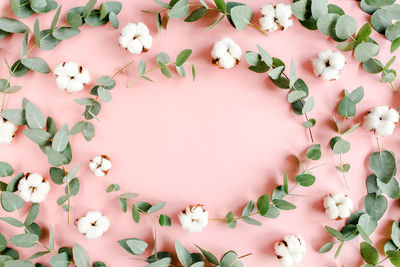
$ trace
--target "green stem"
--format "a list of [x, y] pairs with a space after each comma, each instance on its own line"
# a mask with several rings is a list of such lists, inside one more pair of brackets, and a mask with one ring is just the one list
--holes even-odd
[[[69, 225], [70, 223], [70, 214], [71, 206], [70, 191], [69, 182], [67, 182], [67, 190], [68, 198], [67, 203], [68, 207], [67, 214], [67, 221]], [[62, 166], [62, 170], [63, 169], [65, 177], [68, 174], [63, 164]]]
[[342, 157], [342, 153], [341, 151], [339, 155], [340, 159], [340, 163], [341, 171], [345, 184], [347, 188], [348, 190], [349, 188], [349, 187], [345, 173], [343, 169], [343, 165], [344, 165]]
[[[314, 140], [313, 134], [311, 128], [308, 128], [310, 136], [312, 143], [316, 142]], [[307, 113], [304, 113], [305, 118], [308, 123], [309, 119]], [[287, 77], [286, 73], [282, 72], [282, 74], [286, 79], [290, 80], [288, 76]], [[300, 99], [301, 106], [304, 107], [304, 103], [302, 99]], [[293, 84], [292, 89], [295, 91], [297, 91], [294, 85]], [[276, 66], [272, 64], [272, 67], [276, 68], [278, 66]]]
[[382, 152], [379, 140], [379, 138], [377, 135], [376, 139], [379, 152], [380, 154]]
[[[380, 65], [375, 59], [371, 57], [370, 59], [378, 66], [381, 68], [382, 68], [381, 63]], [[392, 89], [393, 89], [394, 93], [397, 93], [397, 91], [392, 82], [393, 81], [389, 82]], [[349, 37], [354, 41], [358, 41], [352, 36]], [[386, 76], [387, 74], [386, 70], [383, 70], [383, 68], [382, 71]]]
[[150, 219], [153, 225], [154, 229], [154, 252], [155, 260], [158, 260], [157, 255], [157, 228], [156, 224], [153, 219], [151, 215], [150, 214], [146, 212], [146, 213]]
[[[37, 243], [37, 244], [41, 246], [49, 252], [52, 253], [53, 253], [55, 252], [48, 247], [39, 241], [39, 240], [35, 242]], [[19, 212], [17, 208], [16, 213], [20, 221], [22, 221], [22, 217]], [[24, 225], [23, 227], [26, 232], [27, 233], [31, 234], [31, 233], [28, 228]]]
[[257, 25], [250, 22], [248, 24], [252, 27], [254, 28], [265, 35], [268, 36], [268, 34]]
[[[160, 69], [160, 66], [156, 66], [154, 67], [153, 67], [143, 73], [143, 75], [140, 75], [135, 78], [128, 86], [128, 88], [132, 87], [135, 83], [145, 76], [146, 74], [158, 69]], [[166, 65], [167, 66], [176, 64], [176, 62], [171, 62], [164, 65]]]

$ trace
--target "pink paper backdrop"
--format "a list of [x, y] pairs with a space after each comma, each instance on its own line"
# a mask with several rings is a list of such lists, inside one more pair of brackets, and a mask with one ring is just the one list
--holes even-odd
[[[313, 76], [310, 59], [323, 49], [335, 49], [336, 43], [318, 32], [305, 29], [296, 21], [294, 26], [285, 32], [275, 32], [266, 37], [250, 27], [239, 33], [225, 21], [210, 31], [203, 30], [216, 18], [212, 16], [197, 23], [184, 23], [180, 20], [171, 20], [167, 31], [157, 34], [155, 16], [140, 12], [141, 9], [159, 9], [152, 1], [136, 1], [122, 0], [124, 7], [119, 16], [122, 28], [128, 22], [145, 22], [154, 38], [152, 50], [142, 56], [132, 55], [118, 46], [119, 31], [108, 25], [96, 28], [85, 25], [79, 35], [63, 42], [55, 49], [50, 51], [34, 50], [31, 55], [43, 57], [52, 68], [62, 61], [77, 61], [88, 69], [93, 81], [102, 75], [111, 75], [131, 60], [136, 60], [134, 64], [117, 77], [117, 86], [112, 92], [114, 100], [104, 105], [99, 117], [101, 122], [94, 122], [97, 136], [88, 144], [81, 135], [72, 137], [73, 161], [71, 166], [80, 163], [81, 193], [72, 199], [72, 219], [80, 218], [88, 210], [100, 210], [110, 218], [111, 228], [101, 239], [88, 241], [79, 233], [74, 225], [68, 225], [66, 215], [56, 203], [56, 199], [63, 193], [63, 187], [53, 185], [46, 202], [41, 205], [40, 225], [53, 225], [57, 247], [79, 243], [87, 249], [92, 260], [102, 260], [109, 266], [143, 266], [117, 245], [116, 241], [128, 237], [136, 237], [151, 242], [152, 228], [149, 219], [144, 217], [140, 224], [135, 224], [129, 215], [120, 212], [116, 194], [105, 194], [107, 183], [104, 178], [94, 177], [87, 165], [90, 158], [98, 154], [108, 154], [113, 161], [113, 168], [108, 176], [109, 180], [121, 185], [122, 191], [140, 193], [139, 200], [153, 202], [168, 201], [165, 212], [173, 218], [173, 228], [159, 228], [159, 248], [172, 252], [175, 238], [195, 251], [193, 244], [197, 244], [220, 255], [227, 250], [234, 250], [241, 255], [249, 253], [254, 255], [243, 259], [245, 266], [280, 266], [274, 255], [273, 244], [287, 234], [298, 233], [306, 239], [308, 252], [299, 266], [359, 266], [362, 262], [359, 255], [359, 238], [347, 243], [338, 259], [334, 261], [332, 252], [321, 256], [316, 252], [322, 244], [331, 239], [322, 226], [341, 227], [345, 222], [329, 220], [322, 207], [322, 200], [328, 193], [345, 192], [351, 196], [357, 209], [363, 207], [362, 201], [366, 193], [365, 179], [371, 172], [368, 167], [367, 156], [377, 149], [375, 138], [360, 128], [347, 137], [353, 148], [343, 159], [353, 166], [347, 176], [351, 191], [346, 190], [341, 174], [334, 169], [339, 160], [328, 147], [329, 139], [335, 135], [332, 117], [344, 88], [352, 90], [360, 85], [364, 85], [366, 96], [358, 107], [358, 115], [350, 124], [360, 122], [364, 113], [372, 106], [383, 104], [396, 107], [399, 100], [387, 84], [380, 84], [378, 76], [367, 74], [352, 57], [350, 53], [345, 54], [348, 62], [339, 81], [327, 82]], [[311, 143], [301, 124], [304, 118], [294, 115], [287, 102], [287, 92], [276, 87], [263, 75], [248, 71], [246, 62], [231, 70], [219, 70], [210, 64], [210, 51], [214, 42], [227, 35], [239, 44], [244, 51], [255, 50], [257, 43], [289, 64], [291, 57], [295, 60], [299, 76], [304, 78], [316, 100], [316, 107], [310, 114], [317, 119], [317, 127], [313, 129], [316, 141], [321, 144], [323, 151], [322, 166], [314, 171], [318, 181], [310, 188], [297, 188], [295, 192], [307, 196], [303, 198], [288, 197], [299, 208], [285, 212], [276, 220], [261, 218], [264, 226], [256, 227], [240, 222], [235, 230], [227, 228], [223, 223], [213, 222], [200, 234], [189, 234], [181, 229], [176, 214], [188, 204], [202, 203], [207, 207], [212, 218], [222, 218], [230, 210], [239, 213], [246, 203], [267, 192], [282, 182], [283, 171], [288, 171], [292, 182], [297, 169], [293, 155], [302, 154]], [[12, 83], [23, 85], [23, 90], [7, 99], [6, 108], [19, 107], [24, 96], [40, 107], [45, 114], [55, 117], [58, 125], [66, 123], [72, 125], [79, 120], [82, 108], [72, 99], [89, 96], [89, 88], [77, 94], [68, 94], [57, 89], [54, 76], [31, 73], [23, 78], [14, 79]], [[175, 76], [169, 80], [156, 71], [148, 75], [157, 82], [152, 83], [142, 80], [129, 90], [125, 86], [136, 77], [138, 61], [145, 59], [153, 67], [156, 54], [163, 51], [173, 56], [186, 47], [194, 50], [190, 62], [196, 65], [198, 72], [197, 82]], [[0, 160], [11, 163], [17, 172], [38, 172], [48, 177], [48, 164], [45, 156], [20, 130], [12, 145], [0, 145]], [[372, 238], [380, 249], [389, 235], [392, 221], [398, 219], [399, 211], [398, 203], [390, 202], [389, 209]], [[15, 34], [1, 41], [2, 54], [12, 63], [18, 56], [22, 35]], [[356, 1], [335, 1], [362, 24], [369, 18], [359, 8]], [[399, 130], [392, 137], [380, 139], [382, 147], [398, 153]], [[374, 32], [373, 36], [381, 45], [382, 50], [379, 57], [384, 61], [390, 59], [389, 42]], [[85, 1], [57, 1], [63, 4], [62, 14]], [[271, 1], [252, 0], [246, 2], [257, 12], [262, 5]], [[49, 27], [53, 13], [39, 16], [42, 27]], [[5, 222], [0, 222], [1, 231], [9, 236], [13, 233]], [[40, 249], [35, 248], [21, 253], [24, 259]], [[2, 1], [0, 8], [2, 13], [9, 9], [8, 1]], [[7, 77], [6, 66], [0, 68], [1, 77]], [[32, 27], [35, 17], [22, 20]]]

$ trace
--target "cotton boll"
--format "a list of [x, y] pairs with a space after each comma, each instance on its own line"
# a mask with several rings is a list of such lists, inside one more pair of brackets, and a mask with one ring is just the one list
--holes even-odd
[[147, 51], [151, 48], [152, 44], [152, 37], [149, 32], [148, 27], [143, 23], [139, 22], [138, 24], [128, 23], [122, 30], [119, 38], [119, 42], [120, 46], [126, 49], [133, 54], [140, 54]]
[[261, 17], [259, 21], [260, 25], [262, 29], [262, 30], [267, 31], [274, 31], [278, 30], [278, 26], [275, 22], [274, 18], [272, 17]]
[[77, 224], [78, 230], [81, 234], [84, 234], [87, 239], [95, 239], [101, 237], [109, 228], [109, 221], [107, 217], [101, 214], [103, 213], [96, 211], [88, 211], [85, 216], [77, 220]]
[[11, 122], [7, 120], [0, 115], [0, 144], [10, 144], [13, 139], [15, 136], [16, 131], [18, 130], [18, 126]]
[[329, 49], [318, 53], [317, 57], [312, 60], [313, 68], [315, 75], [321, 77], [322, 79], [330, 81], [339, 79], [340, 77], [341, 70], [344, 66], [346, 62], [344, 55], [339, 52], [335, 52]]
[[236, 61], [232, 56], [228, 55], [225, 56], [219, 59], [219, 66], [226, 69], [233, 68], [235, 65]]
[[133, 54], [141, 54], [143, 50], [143, 46], [141, 40], [137, 38], [138, 39], [132, 40], [130, 41], [127, 47], [128, 51]]
[[186, 209], [178, 214], [179, 219], [183, 229], [189, 232], [190, 233], [198, 232], [202, 232], [205, 227], [207, 226], [208, 222], [208, 211], [205, 210], [202, 205], [197, 205], [195, 206], [190, 206], [186, 207]]
[[335, 193], [337, 194], [333, 194], [326, 196], [323, 202], [325, 210], [325, 212], [331, 220], [332, 219], [338, 220], [350, 217], [351, 213], [354, 209], [353, 202], [351, 199], [342, 193]]
[[65, 90], [70, 93], [78, 92], [84, 89], [84, 85], [90, 83], [90, 76], [88, 71], [84, 68], [78, 64], [74, 62], [64, 62], [59, 64], [54, 68], [53, 72], [56, 77], [56, 84], [60, 90]]
[[322, 72], [321, 74], [321, 78], [328, 81], [336, 80], [340, 78], [340, 71], [332, 67], [326, 67]]
[[327, 61], [329, 60], [331, 55], [332, 55], [333, 51], [329, 49], [326, 50], [319, 53], [318, 54], [318, 58], [323, 61]]
[[293, 22], [291, 18], [292, 14], [291, 7], [290, 5], [281, 4], [277, 4], [275, 8], [276, 10], [276, 17], [279, 25], [283, 27], [283, 31], [284, 30], [293, 25]]
[[44, 201], [51, 188], [49, 182], [44, 179], [41, 175], [36, 173], [32, 174], [27, 173], [24, 177], [23, 176], [20, 180], [17, 187], [18, 189], [18, 194], [24, 201], [28, 202], [39, 203]]
[[302, 260], [304, 255], [306, 252], [306, 247], [304, 239], [300, 236], [292, 235], [286, 235], [283, 240], [275, 244], [275, 253], [281, 264], [285, 266], [291, 266], [298, 263]]
[[221, 68], [226, 69], [232, 68], [237, 65], [240, 61], [242, 55], [242, 51], [240, 47], [231, 39], [227, 37], [226, 37], [216, 42], [211, 52], [212, 60], [213, 63]]
[[323, 72], [326, 66], [324, 61], [319, 58], [314, 58], [312, 61], [314, 73], [317, 76], [321, 76], [321, 75]]
[[293, 22], [291, 18], [292, 14], [291, 7], [292, 6], [279, 3], [275, 6], [270, 4], [264, 5], [261, 9], [262, 16], [259, 21], [262, 30], [267, 31], [285, 30], [293, 25]]
[[343, 68], [346, 62], [346, 60], [343, 54], [339, 52], [334, 52], [330, 55], [329, 60], [329, 65], [333, 67], [334, 68], [339, 70]]
[[388, 136], [393, 134], [396, 125], [399, 120], [399, 113], [394, 109], [387, 106], [374, 106], [368, 113], [364, 118], [363, 126], [366, 130], [374, 132], [378, 136]]
[[89, 163], [89, 167], [93, 172], [96, 176], [103, 176], [107, 175], [112, 166], [112, 163], [110, 159], [107, 155], [102, 155], [98, 156], [95, 156]]

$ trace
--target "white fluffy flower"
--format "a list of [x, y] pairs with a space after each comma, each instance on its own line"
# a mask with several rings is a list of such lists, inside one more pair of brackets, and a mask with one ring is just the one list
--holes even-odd
[[2, 117], [1, 115], [0, 117], [0, 144], [10, 144], [15, 135], [16, 130], [17, 132], [18, 126]]
[[178, 214], [179, 219], [183, 229], [184, 229], [190, 233], [197, 232], [202, 232], [203, 229], [207, 226], [208, 222], [208, 211], [206, 211], [202, 205], [197, 205], [195, 206], [190, 206], [186, 207], [186, 209]]
[[242, 55], [242, 51], [240, 47], [231, 39], [227, 37], [226, 37], [215, 43], [211, 53], [212, 59], [213, 64], [226, 69], [232, 68], [239, 63]]
[[315, 74], [325, 80], [331, 81], [332, 80], [336, 80], [340, 78], [341, 69], [343, 68], [346, 63], [346, 59], [342, 53], [333, 51], [328, 49], [322, 52], [320, 52], [316, 58], [314, 58], [312, 62]]
[[23, 178], [21, 178], [18, 184], [18, 194], [21, 198], [27, 202], [39, 203], [44, 201], [47, 195], [50, 190], [50, 186], [49, 182], [44, 179], [42, 175], [35, 173], [31, 174], [27, 173]]
[[366, 116], [364, 116], [364, 120], [363, 125], [365, 129], [369, 131], [373, 131], [376, 135], [381, 136], [385, 136], [392, 135], [394, 130], [395, 126], [399, 120], [399, 113], [394, 109], [387, 106], [375, 106], [370, 110]]
[[304, 240], [301, 236], [297, 235], [286, 235], [283, 240], [275, 244], [275, 253], [281, 264], [285, 266], [291, 266], [300, 262], [303, 258], [303, 256], [306, 252], [306, 245]]
[[111, 161], [109, 157], [105, 155], [95, 156], [90, 162], [89, 165], [90, 168], [96, 176], [105, 176], [108, 172], [111, 169], [112, 165]]
[[350, 217], [351, 213], [353, 210], [353, 201], [348, 197], [342, 193], [335, 193], [337, 194], [332, 194], [325, 197], [323, 205], [324, 205], [325, 211], [329, 218], [338, 220]]
[[262, 6], [261, 10], [262, 16], [259, 21], [260, 25], [263, 30], [268, 31], [285, 30], [293, 25], [293, 22], [291, 18], [292, 14], [291, 5], [281, 4], [281, 3], [274, 6], [269, 4]]
[[65, 90], [71, 93], [80, 91], [84, 89], [84, 84], [88, 84], [90, 81], [90, 76], [88, 71], [84, 68], [78, 64], [74, 62], [62, 62], [55, 67], [53, 71], [56, 77], [56, 81], [57, 85], [60, 90]]
[[101, 237], [109, 228], [109, 221], [107, 217], [102, 215], [102, 213], [97, 211], [88, 211], [85, 216], [77, 220], [77, 224], [78, 230], [80, 233], [84, 234], [87, 239], [95, 239]]
[[141, 22], [137, 23], [138, 24], [132, 23], [128, 23], [121, 31], [119, 39], [119, 43], [123, 48], [127, 49], [130, 53], [135, 54], [141, 54], [142, 52], [146, 52], [151, 48], [152, 44], [152, 37], [149, 33], [149, 30], [145, 24]]

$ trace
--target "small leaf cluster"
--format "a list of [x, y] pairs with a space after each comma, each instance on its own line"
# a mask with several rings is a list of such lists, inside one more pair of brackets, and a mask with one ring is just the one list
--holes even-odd
[[[397, 0], [360, 0], [360, 6], [363, 11], [371, 15], [370, 21], [373, 28], [380, 33], [384, 35], [391, 43], [391, 51], [392, 53], [397, 50], [400, 46], [400, 4], [395, 3]], [[397, 22], [392, 22], [395, 20]]]
[[[21, 218], [7, 217], [0, 217], [0, 220], [5, 222], [15, 227], [23, 229], [23, 233], [14, 235], [9, 238], [8, 242], [4, 235], [0, 233], [0, 254], [1, 262], [6, 267], [13, 267], [22, 266], [33, 267], [38, 266], [29, 261], [51, 253], [55, 254], [50, 260], [51, 267], [68, 267], [72, 261], [76, 266], [83, 267], [89, 266], [89, 258], [87, 253], [84, 248], [77, 244], [74, 245], [72, 249], [67, 247], [62, 247], [56, 252], [54, 248], [55, 244], [53, 228], [50, 225], [48, 231], [49, 232], [48, 245], [43, 244], [40, 240], [42, 236], [43, 231], [39, 225], [35, 222], [40, 212], [40, 205], [37, 203], [32, 203], [24, 220]], [[25, 203], [16, 193], [18, 182], [23, 177], [23, 173], [19, 173], [10, 181], [8, 185], [1, 181], [1, 193], [0, 200], [3, 210], [7, 212], [13, 212], [24, 207]], [[26, 260], [20, 260], [18, 251], [7, 246], [9, 241], [14, 247], [23, 248], [30, 248], [38, 245], [46, 250], [40, 251], [35, 253]], [[0, 177], [7, 177], [13, 175], [14, 171], [11, 165], [5, 162], [0, 162]], [[98, 265], [99, 261], [95, 266], [101, 267], [106, 265]]]
[[[280, 210], [291, 210], [296, 209], [295, 205], [284, 199], [286, 197], [291, 195], [291, 191], [289, 188], [288, 174], [284, 173], [283, 184], [278, 186], [274, 189], [272, 194], [268, 193], [261, 195], [256, 202], [252, 201], [249, 201], [242, 211], [241, 217], [235, 217], [234, 213], [231, 211], [227, 213], [224, 220], [226, 225], [230, 228], [236, 228], [238, 220], [242, 220], [248, 224], [252, 225], [261, 226], [261, 222], [253, 218], [254, 215], [261, 215], [262, 217], [276, 219], [280, 214]], [[308, 159], [307, 167], [295, 177], [296, 183], [292, 190], [298, 185], [305, 187], [311, 186], [316, 182], [316, 178], [308, 168], [309, 161], [316, 161], [320, 159], [322, 154], [321, 149], [319, 144], [314, 144], [307, 149], [306, 156]]]
[[393, 265], [398, 266], [400, 266], [400, 227], [399, 222], [395, 221], [392, 225], [391, 234], [391, 239], [386, 242], [384, 246], [384, 251], [385, 253], [389, 258]]
[[397, 249], [393, 249], [385, 250], [385, 254], [388, 256], [380, 261], [378, 250], [371, 244], [367, 242], [362, 242], [360, 245], [360, 253], [362, 257], [365, 262], [366, 263], [360, 266], [363, 267], [382, 267], [384, 266], [380, 264], [388, 259], [389, 259], [392, 264], [397, 267], [400, 266], [400, 252], [398, 248]]
[[[144, 79], [151, 82], [155, 82], [145, 75], [155, 70], [159, 69], [164, 76], [168, 78], [172, 77], [171, 71], [168, 67], [173, 64], [178, 75], [185, 78], [187, 75], [185, 70], [184, 65], [192, 54], [192, 49], [184, 49], [176, 57], [175, 61], [170, 61], [170, 57], [167, 53], [163, 52], [158, 53], [156, 57], [157, 66], [152, 68], [148, 69], [145, 60], [140, 60], [138, 69], [139, 75], [128, 87], [130, 87], [140, 79]], [[192, 63], [191, 68], [193, 81], [195, 81], [196, 75], [196, 70], [194, 65]]]
[[68, 125], [64, 125], [60, 128], [58, 130], [55, 121], [50, 117], [46, 118], [40, 109], [28, 100], [24, 98], [22, 102], [22, 109], [10, 109], [2, 111], [1, 115], [8, 120], [18, 125], [27, 125], [29, 128], [23, 131], [24, 135], [39, 146], [42, 151], [47, 155], [49, 163], [54, 166], [59, 166], [69, 164], [72, 159], [72, 153], [69, 141], [69, 134]]
[[[23, 39], [21, 47], [21, 58], [16, 61], [12, 66], [8, 66], [10, 75], [16, 77], [21, 77], [27, 74], [31, 70], [42, 73], [49, 73], [50, 69], [48, 65], [42, 58], [36, 57], [26, 57], [36, 46], [44, 50], [50, 50], [55, 48], [61, 41], [74, 37], [80, 33], [79, 27], [85, 24], [95, 27], [103, 25], [109, 22], [117, 29], [119, 24], [117, 16], [123, 5], [119, 2], [106, 2], [101, 4], [99, 9], [94, 9], [97, 0], [89, 0], [86, 5], [73, 8], [68, 11], [66, 15], [66, 19], [69, 25], [68, 27], [63, 26], [57, 27], [60, 16], [62, 5], [58, 8], [54, 16], [49, 29], [40, 29], [39, 19], [35, 20], [33, 33], [36, 44], [27, 50], [30, 34], [30, 30], [22, 23], [16, 20], [5, 18], [0, 18], [0, 30], [4, 32], [24, 32], [25, 36]], [[57, 7], [57, 3], [51, 0], [34, 0], [30, 1], [20, 0], [10, 0], [14, 13], [27, 15], [30, 12], [26, 10], [29, 6], [36, 5], [37, 7], [42, 6], [43, 10], [51, 11]]]
[[57, 204], [62, 207], [64, 211], [69, 212], [71, 207], [65, 203], [73, 196], [78, 195], [80, 188], [80, 181], [76, 176], [79, 170], [80, 166], [79, 164], [75, 166], [68, 172], [63, 168], [51, 167], [49, 172], [51, 179], [55, 184], [60, 185], [65, 185], [65, 195], [63, 195], [57, 199]]
[[35, 14], [46, 13], [47, 13], [57, 8], [58, 6], [57, 2], [52, 0], [10, 0], [10, 5], [13, 12], [18, 18], [27, 18]]
[[366, 181], [366, 185], [368, 193], [364, 199], [364, 206], [365, 210], [358, 210], [351, 215], [342, 229], [338, 231], [328, 226], [325, 227], [329, 234], [338, 241], [334, 243], [329, 242], [322, 246], [318, 253], [325, 253], [331, 250], [336, 243], [340, 243], [335, 254], [336, 258], [339, 254], [345, 242], [353, 239], [357, 236], [360, 235], [367, 244], [373, 244], [369, 236], [374, 232], [378, 225], [378, 221], [382, 218], [387, 209], [388, 205], [387, 199], [383, 194], [394, 199], [399, 199], [400, 195], [400, 190], [398, 182], [395, 177], [397, 168], [396, 163], [396, 159], [393, 152], [385, 150], [384, 151], [372, 153], [369, 158], [369, 164], [371, 169], [374, 173], [369, 176]]
[[[168, 203], [164, 201], [157, 203], [153, 205], [149, 203], [144, 201], [140, 201], [132, 204], [128, 200], [136, 198], [139, 196], [137, 193], [124, 193], [122, 194], [118, 194], [118, 199], [120, 208], [122, 212], [126, 213], [130, 207], [131, 213], [132, 218], [135, 223], [139, 223], [142, 215], [152, 216], [156, 212], [160, 211]], [[171, 220], [169, 216], [164, 214], [158, 215], [160, 226], [172, 226]], [[120, 186], [117, 184], [110, 184], [105, 191], [108, 193], [117, 192], [120, 190]]]
[[[311, 30], [319, 30], [323, 35], [331, 36], [333, 40], [341, 43], [337, 46], [339, 50], [348, 51], [353, 51], [354, 58], [361, 63], [364, 69], [370, 73], [381, 73], [381, 82], [390, 83], [395, 93], [396, 91], [392, 83], [396, 78], [396, 74], [395, 70], [390, 68], [396, 58], [394, 57], [384, 65], [374, 57], [378, 55], [380, 48], [378, 43], [370, 37], [372, 30], [370, 23], [365, 23], [357, 32], [357, 23], [355, 19], [347, 14], [337, 5], [329, 4], [327, 0], [295, 0], [292, 6], [293, 13], [300, 21], [303, 26]], [[388, 19], [382, 19], [386, 24]], [[399, 12], [400, 16], [400, 9], [393, 13]], [[350, 41], [346, 42], [349, 39], [350, 37]]]
[[[309, 112], [312, 111], [315, 105], [315, 101], [313, 97], [309, 97], [309, 88], [303, 79], [297, 78], [295, 65], [292, 59], [289, 74], [290, 75], [285, 74], [285, 64], [280, 58], [271, 57], [269, 53], [257, 44], [258, 52], [254, 52], [250, 51], [246, 52], [245, 57], [247, 62], [250, 66], [249, 69], [257, 73], [263, 73], [267, 72], [270, 79], [277, 87], [284, 89], [289, 89], [289, 91], [287, 99], [293, 110], [296, 115], [305, 115]], [[307, 118], [307, 119], [302, 125], [304, 127], [309, 129], [315, 126], [316, 122], [315, 118]]]
[[[56, 167], [50, 167], [50, 176], [53, 182], [58, 185], [65, 184], [65, 195], [61, 196], [57, 201], [58, 205], [62, 205], [73, 196], [79, 193], [80, 183], [76, 175], [80, 167], [78, 164], [68, 172], [63, 167], [72, 161], [72, 152], [69, 140], [69, 129], [67, 123], [58, 129], [54, 120], [50, 117], [46, 118], [40, 109], [28, 100], [24, 98], [22, 102], [22, 109], [9, 109], [1, 112], [2, 116], [8, 120], [18, 125], [27, 125], [29, 128], [23, 131], [24, 135], [39, 146], [43, 153], [47, 155], [49, 164]], [[64, 205], [63, 209], [68, 212], [70, 211], [70, 205]], [[63, 168], [55, 168], [59, 166]]]
[[[175, 249], [178, 260], [183, 267], [202, 267], [206, 265], [208, 266], [229, 267], [242, 267], [243, 265], [237, 253], [233, 251], [228, 251], [219, 259], [212, 253], [196, 245], [195, 246], [199, 249], [200, 253], [191, 253], [177, 240], [175, 240]], [[118, 241], [118, 244], [128, 252], [133, 255], [142, 255], [150, 245], [143, 240], [136, 238], [128, 238]], [[145, 261], [147, 264], [143, 266], [150, 267], [166, 267], [171, 266], [172, 260], [172, 256], [167, 252], [154, 252], [154, 254], [148, 257]]]
[[97, 100], [100, 99], [104, 103], [111, 101], [112, 97], [110, 92], [115, 86], [115, 80], [108, 76], [102, 76], [97, 80], [97, 84], [91, 89], [90, 94], [96, 96], [93, 98], [85, 98], [75, 99], [75, 102], [81, 105], [85, 106], [85, 111], [82, 113], [83, 119], [74, 125], [71, 130], [71, 135], [75, 135], [81, 133], [86, 140], [89, 141], [95, 136], [95, 129], [93, 124], [89, 120], [96, 119], [101, 109], [101, 103]]
[[[337, 110], [339, 115], [343, 117], [342, 126], [334, 116], [334, 121], [339, 135], [332, 138], [329, 143], [330, 147], [334, 154], [338, 154], [340, 155], [345, 154], [350, 151], [350, 144], [343, 136], [352, 132], [360, 126], [360, 123], [358, 123], [346, 130], [344, 128], [345, 121], [349, 118], [354, 118], [356, 114], [356, 105], [363, 99], [364, 95], [364, 88], [361, 86], [350, 92], [344, 89], [344, 96], [341, 100], [338, 106]], [[335, 168], [344, 174], [350, 170], [350, 164], [341, 162], [341, 165]]]
[[[171, 0], [168, 4], [160, 0], [155, 0], [153, 1], [164, 9], [160, 11], [144, 11], [144, 12], [156, 14], [157, 26], [160, 32], [162, 27], [166, 28], [170, 18], [182, 19], [186, 22], [194, 22], [199, 20], [210, 12], [216, 12], [221, 14], [218, 17], [207, 29], [211, 29], [219, 23], [226, 17], [232, 26], [239, 31], [244, 30], [249, 24], [262, 32], [262, 30], [255, 25], [251, 23], [253, 16], [253, 11], [248, 5], [238, 2], [226, 2], [223, 0], [214, 0], [215, 6], [211, 7], [203, 0], [199, 0], [199, 4], [189, 4], [188, 0]], [[168, 16], [164, 17], [161, 14], [166, 11], [168, 11]], [[196, 8], [191, 11], [190, 6], [195, 6]]]

